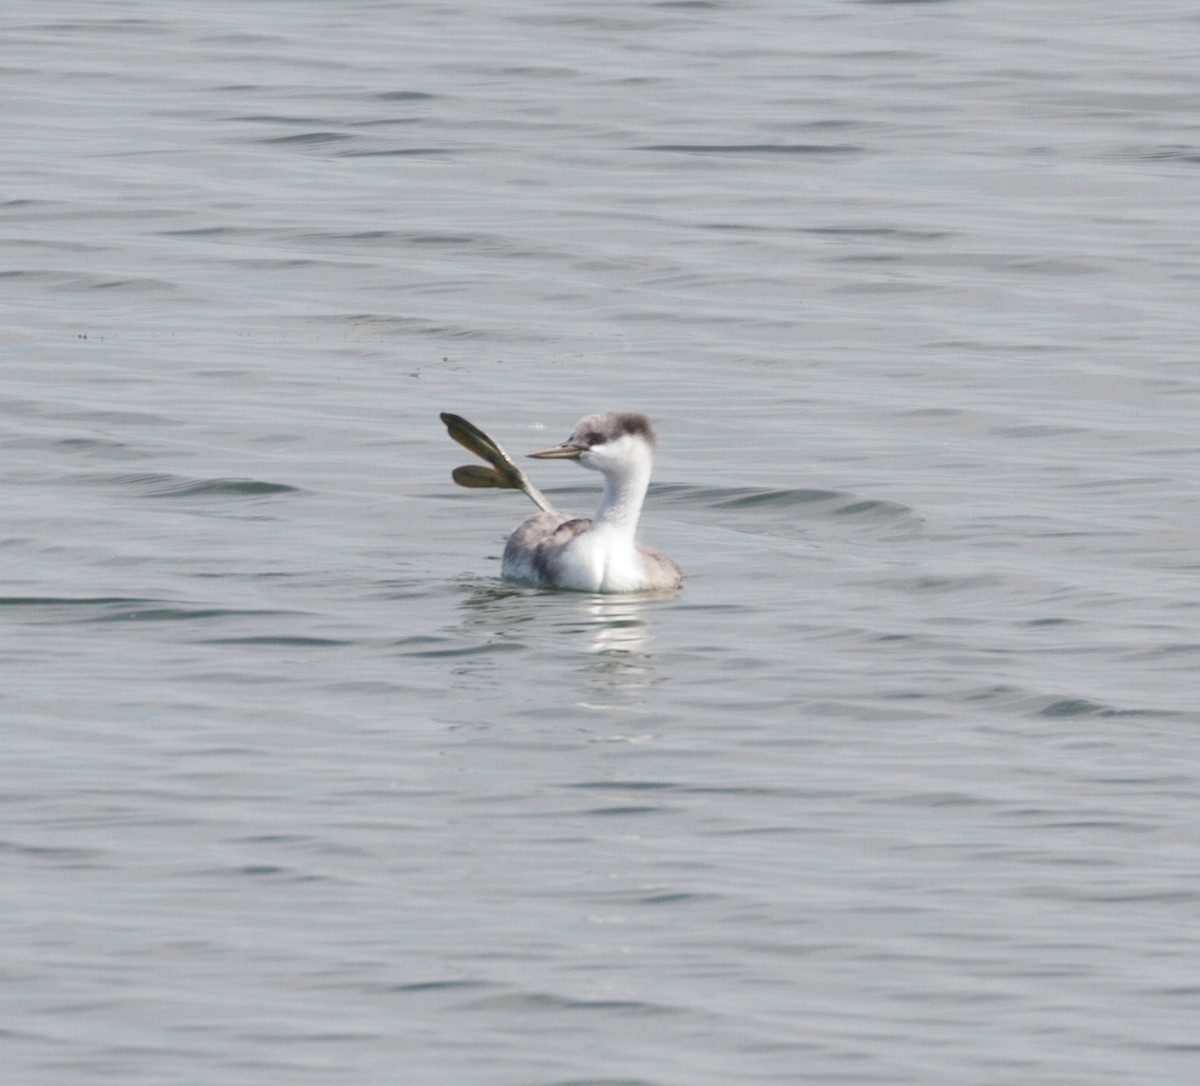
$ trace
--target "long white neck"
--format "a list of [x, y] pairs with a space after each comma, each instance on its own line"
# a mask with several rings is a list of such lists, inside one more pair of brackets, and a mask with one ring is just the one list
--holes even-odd
[[633, 540], [649, 483], [652, 465], [650, 456], [646, 455], [617, 471], [605, 474], [604, 492], [592, 524], [592, 530], [606, 529]]

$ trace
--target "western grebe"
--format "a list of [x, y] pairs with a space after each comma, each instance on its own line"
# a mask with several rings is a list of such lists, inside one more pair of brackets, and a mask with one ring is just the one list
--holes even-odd
[[490, 469], [471, 464], [454, 470], [453, 477], [462, 486], [522, 489], [542, 510], [526, 519], [509, 537], [502, 560], [502, 576], [543, 586], [603, 593], [625, 593], [673, 589], [682, 586], [682, 571], [669, 557], [636, 541], [636, 529], [650, 478], [656, 441], [654, 431], [644, 414], [611, 412], [583, 417], [564, 443], [527, 455], [537, 459], [571, 459], [604, 475], [604, 492], [594, 518], [573, 518], [556, 512], [494, 439], [461, 417], [444, 412], [440, 417], [455, 440], [493, 465]]

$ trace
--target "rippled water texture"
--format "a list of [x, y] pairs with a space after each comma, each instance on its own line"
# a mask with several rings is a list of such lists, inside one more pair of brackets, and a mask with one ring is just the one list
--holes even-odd
[[[3, 1068], [11, 1083], [674, 1086], [810, 1083], [1085, 1086], [1194, 1083], [1200, 1062], [1199, 632], [1198, 90], [1194, 4], [830, 2], [168, 3], [10, 0], [1, 17], [0, 620], [3, 630]], [[643, 535], [684, 567], [688, 585], [671, 598], [601, 598], [508, 586], [497, 578], [504, 536], [530, 510], [518, 495], [456, 489], [440, 410], [462, 412], [517, 453], [563, 438], [580, 415], [609, 407], [649, 412], [662, 439]], [[561, 509], [590, 512], [596, 477], [550, 461], [530, 471]]]

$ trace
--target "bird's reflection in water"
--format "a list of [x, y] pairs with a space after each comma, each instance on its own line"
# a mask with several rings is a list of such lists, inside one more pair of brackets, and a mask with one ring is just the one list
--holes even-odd
[[589, 622], [585, 627], [591, 634], [591, 652], [617, 657], [638, 655], [646, 649], [648, 641], [648, 633], [645, 615], [645, 599], [638, 597], [596, 596], [587, 597], [584, 612]]
[[619, 703], [628, 706], [631, 700], [640, 703], [642, 694], [659, 679], [650, 642], [650, 628], [647, 611], [651, 596], [589, 596], [581, 608], [585, 620], [580, 630], [588, 635], [587, 647], [591, 655], [591, 664], [585, 669], [590, 673], [594, 685], [590, 696], [580, 706], [591, 708], [613, 708]]
[[[553, 592], [491, 582], [487, 585], [476, 585], [464, 602], [467, 626], [476, 630], [487, 629], [497, 638], [519, 637], [527, 649], [548, 662], [564, 652], [588, 654], [580, 670], [591, 676], [594, 685], [585, 701], [604, 700], [622, 692], [634, 695], [658, 680], [651, 644], [648, 611], [661, 594], [599, 595]], [[531, 676], [543, 671], [543, 667], [531, 662], [525, 672]], [[515, 660], [509, 655], [506, 666], [511, 668]]]

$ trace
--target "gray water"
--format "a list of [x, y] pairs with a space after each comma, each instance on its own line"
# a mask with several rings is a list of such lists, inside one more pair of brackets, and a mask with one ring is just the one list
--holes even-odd
[[[1199, 15], [1194, 4], [836, 2], [168, 3], [9, 0], [2, 15], [0, 362], [4, 945], [0, 1077], [9, 1084], [484, 1084], [504, 1086], [719, 1086], [737, 1084], [1192, 1084], [1200, 1071], [1200, 557], [1200, 197]], [[504, 536], [530, 509], [519, 495], [455, 489], [448, 473], [467, 458], [437, 423], [441, 409], [464, 413], [517, 453], [563, 438], [580, 414], [611, 407], [648, 411], [662, 442], [642, 534], [685, 568], [687, 586], [671, 598], [603, 598], [509, 587], [497, 578]], [[567, 464], [541, 463], [532, 475], [563, 509], [590, 512], [597, 480]]]

